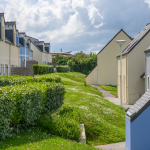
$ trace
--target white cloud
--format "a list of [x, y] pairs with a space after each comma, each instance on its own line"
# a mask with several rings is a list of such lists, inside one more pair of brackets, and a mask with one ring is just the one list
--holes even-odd
[[103, 22], [98, 25], [94, 25], [94, 28], [99, 28], [105, 24]]
[[150, 6], [150, 0], [145, 0], [144, 2], [148, 4], [149, 4], [149, 8]]
[[103, 19], [103, 17], [100, 13], [98, 9], [92, 4], [88, 6], [88, 12], [89, 18], [91, 22], [91, 26], [92, 25], [95, 23], [96, 19]]

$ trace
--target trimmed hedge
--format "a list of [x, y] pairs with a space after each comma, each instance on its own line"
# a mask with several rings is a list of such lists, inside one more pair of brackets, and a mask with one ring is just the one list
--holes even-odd
[[34, 72], [35, 76], [37, 74], [44, 74], [53, 73], [54, 67], [51, 65], [41, 65], [35, 64], [31, 66], [34, 68]]
[[[29, 83], [31, 84], [21, 85], [9, 86], [1, 89], [0, 92], [0, 139], [5, 139], [6, 137], [10, 137], [12, 132], [15, 131], [16, 126], [18, 131], [19, 131], [21, 127], [26, 127], [30, 125], [34, 125], [36, 120], [44, 113], [45, 113], [58, 109], [62, 105], [64, 97], [65, 92], [64, 87], [62, 84], [54, 84], [46, 83], [40, 84], [42, 83], [35, 83], [33, 84]], [[19, 126], [20, 128], [17, 127]]]
[[9, 76], [11, 77], [5, 76], [0, 77], [0, 86], [13, 85], [19, 84], [23, 84], [37, 82], [52, 82], [61, 83], [61, 78], [59, 76], [55, 75], [50, 75], [46, 76], [48, 75], [36, 77], [24, 76], [20, 76], [16, 75], [14, 76]]
[[57, 73], [58, 72], [68, 72], [69, 69], [67, 65], [59, 65], [61, 66], [56, 66]]

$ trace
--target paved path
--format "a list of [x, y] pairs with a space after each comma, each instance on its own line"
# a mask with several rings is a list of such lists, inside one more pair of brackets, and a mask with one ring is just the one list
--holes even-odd
[[[120, 99], [115, 97], [115, 96], [112, 95], [109, 91], [105, 91], [105, 90], [97, 86], [92, 85], [98, 89], [98, 91], [102, 92], [103, 97], [116, 105], [119, 105], [120, 107]], [[133, 105], [129, 105], [125, 103], [123, 103], [123, 107], [126, 108], [128, 108], [132, 106]]]
[[105, 145], [93, 146], [96, 148], [104, 150], [126, 150], [125, 146], [125, 142], [119, 142], [121, 143], [117, 143]]

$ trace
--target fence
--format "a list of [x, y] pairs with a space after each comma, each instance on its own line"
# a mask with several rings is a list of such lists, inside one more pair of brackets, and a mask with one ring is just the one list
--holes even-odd
[[[28, 68], [32, 67], [33, 64], [38, 64], [38, 61], [32, 60], [27, 60], [26, 63], [26, 67], [30, 67]], [[22, 67], [25, 67], [25, 60], [23, 60], [22, 63]]]
[[11, 68], [11, 75], [19, 75], [30, 76], [34, 76], [34, 69], [30, 67], [15, 67]]

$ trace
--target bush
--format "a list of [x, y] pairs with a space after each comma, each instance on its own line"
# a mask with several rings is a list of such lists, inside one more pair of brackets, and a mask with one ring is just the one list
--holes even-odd
[[34, 70], [34, 73], [35, 75], [40, 73], [39, 72], [40, 65], [36, 64], [35, 64], [33, 65], [32, 66]]
[[[26, 127], [30, 125], [34, 125], [36, 120], [44, 113], [46, 112], [50, 112], [57, 109], [62, 105], [64, 97], [64, 93], [65, 93], [63, 85], [58, 83], [58, 84], [43, 83], [45, 84], [38, 83], [30, 84], [32, 83], [24, 85], [9, 86], [4, 88], [2, 88], [0, 98], [0, 138], [3, 139], [7, 137], [11, 136], [11, 133], [15, 128], [18, 124], [21, 127]], [[50, 107], [47, 105], [49, 104], [53, 105]], [[58, 98], [62, 97], [61, 98], [61, 99]]]
[[68, 72], [68, 68], [69, 69], [67, 65], [62, 66], [64, 65], [59, 65], [61, 66], [56, 66], [57, 73], [58, 72]]
[[[80, 120], [77, 116], [75, 119], [74, 114], [72, 116], [73, 111], [72, 109], [68, 107], [69, 108], [64, 108], [59, 110], [57, 113], [43, 115], [39, 120], [38, 118], [37, 125], [39, 127], [45, 132], [62, 137], [67, 139], [76, 140], [78, 143], [81, 136], [81, 131], [80, 124], [79, 120]], [[64, 115], [68, 112], [65, 111], [71, 112], [71, 115], [68, 115], [70, 114]]]
[[44, 74], [53, 73], [53, 71], [54, 67], [51, 65], [39, 65], [35, 64], [37, 65], [32, 65], [32, 67], [34, 68], [34, 72], [35, 76], [37, 74]]
[[40, 82], [52, 82], [61, 83], [61, 78], [59, 76], [55, 75], [51, 75], [45, 76], [47, 75], [43, 76], [36, 77], [24, 76], [20, 76], [17, 75], [13, 76], [9, 76], [11, 77], [5, 76], [0, 77], [0, 86], [12, 85], [23, 84], [29, 83]]

